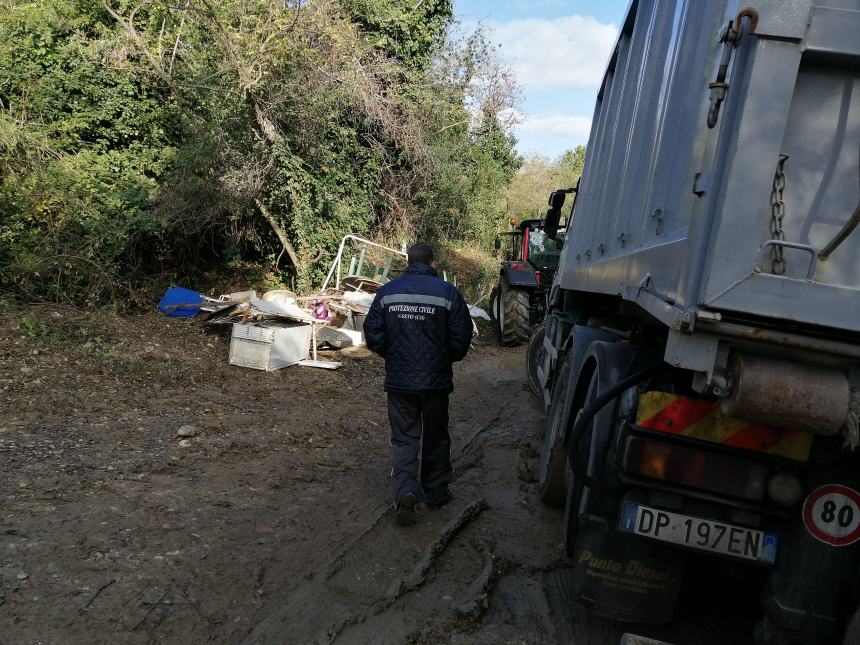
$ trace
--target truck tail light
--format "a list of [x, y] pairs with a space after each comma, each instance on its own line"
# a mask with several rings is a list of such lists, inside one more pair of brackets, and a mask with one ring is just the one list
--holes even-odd
[[803, 499], [805, 492], [803, 485], [799, 478], [792, 473], [783, 471], [774, 473], [767, 483], [767, 491], [769, 496], [773, 501], [782, 506], [789, 507], [795, 506]]
[[637, 437], [628, 437], [623, 462], [623, 469], [627, 473], [662, 481], [756, 501], [764, 500], [769, 471], [768, 466], [750, 460]]
[[541, 272], [539, 271], [535, 271], [536, 280], [539, 285], [541, 282]]

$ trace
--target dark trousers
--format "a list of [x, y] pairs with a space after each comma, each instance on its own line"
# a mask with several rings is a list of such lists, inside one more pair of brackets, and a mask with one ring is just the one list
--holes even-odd
[[[448, 431], [448, 404], [449, 394], [445, 392], [431, 392], [419, 394], [407, 394], [388, 392], [388, 411], [391, 430], [392, 463], [391, 480], [392, 493], [395, 503], [406, 493], [413, 493], [420, 498], [422, 489], [426, 493], [447, 488], [452, 478], [452, 469], [450, 459], [450, 437]], [[420, 463], [420, 486], [419, 481], [419, 451], [421, 456]]]

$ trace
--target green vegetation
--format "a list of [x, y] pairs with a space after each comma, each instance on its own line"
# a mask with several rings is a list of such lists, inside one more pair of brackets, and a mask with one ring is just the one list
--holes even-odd
[[[583, 171], [585, 158], [585, 147], [579, 146], [552, 160], [537, 156], [527, 159], [506, 192], [507, 207], [510, 213], [519, 220], [535, 217], [543, 217], [548, 207], [548, 197], [554, 189], [575, 187]], [[569, 197], [565, 210], [566, 215], [572, 202]]]
[[84, 356], [99, 358], [109, 358], [113, 348], [112, 344], [100, 335], [93, 335], [89, 330], [79, 325], [53, 321], [49, 324], [31, 315], [26, 315], [21, 318], [19, 326], [22, 338], [26, 339], [30, 345], [42, 350], [57, 349], [70, 349]]
[[511, 200], [505, 196], [521, 165], [506, 116], [517, 103], [516, 84], [480, 31], [454, 39], [451, 0], [182, 0], [5, 0], [0, 7], [0, 287], [21, 297], [92, 305], [114, 300], [133, 302], [140, 287], [175, 282], [197, 287], [244, 279], [253, 286], [289, 284], [306, 291], [318, 283], [344, 233], [358, 232], [398, 245], [424, 238], [439, 244], [448, 256], [462, 247], [486, 253], [508, 216]]

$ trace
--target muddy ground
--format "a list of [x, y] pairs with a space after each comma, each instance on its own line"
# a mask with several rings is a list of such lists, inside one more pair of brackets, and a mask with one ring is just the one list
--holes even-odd
[[[152, 313], [122, 316], [47, 306], [20, 309], [3, 302], [0, 331], [0, 643], [479, 643], [617, 643], [624, 630], [649, 635], [679, 644], [747, 642], [753, 618], [738, 608], [750, 605], [708, 571], [689, 574], [676, 620], [666, 627], [626, 626], [597, 618], [572, 607], [561, 541], [562, 511], [539, 502], [534, 481], [543, 422], [542, 407], [526, 388], [523, 350], [501, 350], [485, 332], [466, 361], [456, 368], [456, 391], [450, 402], [455, 470], [454, 502], [440, 510], [421, 509], [417, 525], [404, 530], [394, 525], [387, 492], [388, 442], [381, 360], [340, 358], [345, 366], [336, 372], [294, 367], [267, 374], [227, 365], [229, 337], [190, 320], [169, 319]], [[198, 434], [182, 441], [176, 430], [193, 424]]]

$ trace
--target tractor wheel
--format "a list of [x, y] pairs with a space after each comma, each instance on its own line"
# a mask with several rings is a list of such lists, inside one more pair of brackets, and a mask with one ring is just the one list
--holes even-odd
[[567, 351], [559, 365], [555, 381], [550, 408], [548, 413], [543, 446], [541, 451], [538, 481], [538, 494], [543, 502], [553, 505], [562, 506], [565, 502], [567, 490], [565, 475], [567, 460], [567, 451], [563, 436], [565, 428], [562, 426], [570, 368], [570, 360]]
[[506, 346], [520, 345], [528, 341], [529, 335], [529, 325], [530, 293], [526, 290], [511, 286], [503, 276], [499, 284], [499, 294], [497, 301], [499, 340], [501, 345]]
[[535, 328], [530, 337], [526, 357], [526, 370], [529, 384], [534, 394], [543, 400], [543, 389], [538, 376], [538, 367], [543, 363], [545, 352], [544, 346], [545, 330], [545, 325], [542, 323]]
[[499, 286], [497, 284], [493, 289], [490, 296], [490, 314], [499, 344], [502, 345], [502, 335], [500, 325], [500, 311], [501, 299]]

